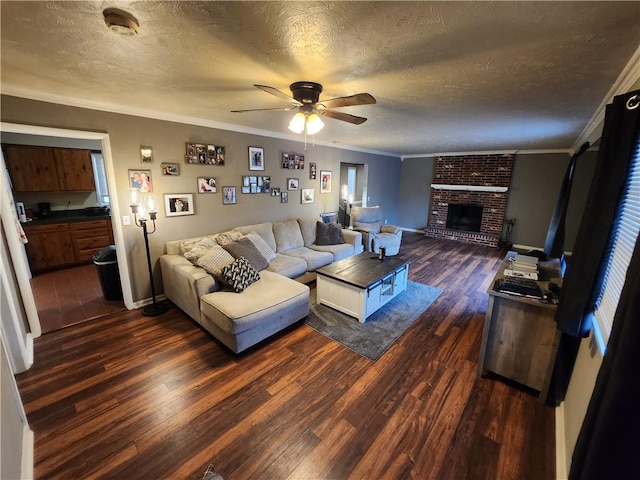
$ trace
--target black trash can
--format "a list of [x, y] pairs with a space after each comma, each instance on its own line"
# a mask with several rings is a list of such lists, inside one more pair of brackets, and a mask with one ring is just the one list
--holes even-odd
[[103, 293], [106, 300], [118, 300], [123, 298], [117, 261], [115, 245], [109, 245], [93, 255], [93, 262], [96, 266]]

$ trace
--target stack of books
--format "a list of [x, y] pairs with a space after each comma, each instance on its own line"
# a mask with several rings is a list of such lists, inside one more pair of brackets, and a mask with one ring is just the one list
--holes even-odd
[[504, 270], [504, 275], [507, 276], [525, 278], [538, 281], [538, 258], [533, 256], [528, 256], [520, 254], [517, 254]]

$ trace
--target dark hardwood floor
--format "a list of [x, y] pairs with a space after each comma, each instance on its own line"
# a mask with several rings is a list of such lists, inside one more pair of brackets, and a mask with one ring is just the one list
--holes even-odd
[[495, 379], [478, 378], [476, 369], [489, 283], [505, 251], [405, 234], [401, 254], [411, 261], [410, 279], [437, 287], [445, 291], [375, 364], [300, 323], [239, 356], [232, 354], [175, 307], [159, 317], [143, 317], [140, 311], [122, 312], [47, 334], [35, 341], [35, 366], [17, 377], [19, 388], [31, 428], [35, 431], [35, 478], [199, 479], [209, 463], [227, 479], [555, 479], [554, 411], [526, 392]]

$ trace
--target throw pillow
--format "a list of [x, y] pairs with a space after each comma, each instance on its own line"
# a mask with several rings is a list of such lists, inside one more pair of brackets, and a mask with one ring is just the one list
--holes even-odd
[[342, 226], [337, 223], [330, 223], [328, 224], [318, 221], [316, 226], [317, 230], [316, 235], [316, 245], [330, 245], [343, 244], [345, 243], [343, 238], [342, 231]]
[[230, 264], [224, 267], [222, 271], [223, 282], [232, 288], [233, 288], [236, 293], [240, 293], [246, 289], [250, 285], [260, 279], [260, 275], [245, 258], [241, 257]]
[[208, 237], [198, 239], [186, 241], [181, 243], [180, 246], [181, 251], [184, 257], [188, 259], [191, 263], [196, 264], [198, 259], [203, 255], [210, 249], [217, 244], [212, 238]]
[[269, 263], [266, 259], [248, 238], [244, 237], [236, 241], [222, 246], [227, 251], [236, 259], [243, 257], [258, 271], [260, 271], [268, 267]]
[[268, 244], [257, 232], [252, 232], [244, 236], [257, 248], [257, 249], [265, 258], [269, 263], [276, 258], [276, 254], [271, 248]]
[[219, 233], [214, 236], [215, 240], [219, 245], [223, 246], [237, 240], [243, 236], [240, 232], [232, 231], [228, 231], [226, 232]]
[[235, 258], [222, 247], [218, 245], [215, 245], [197, 260], [196, 264], [219, 280], [223, 280], [222, 273], [223, 268], [234, 262]]

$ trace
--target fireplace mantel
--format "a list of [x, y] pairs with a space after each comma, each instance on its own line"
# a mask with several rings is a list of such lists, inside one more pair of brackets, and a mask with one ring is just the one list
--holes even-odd
[[438, 190], [452, 190], [467, 191], [490, 192], [496, 192], [503, 193], [508, 191], [508, 187], [490, 186], [471, 185], [443, 184], [431, 184], [431, 188]]

